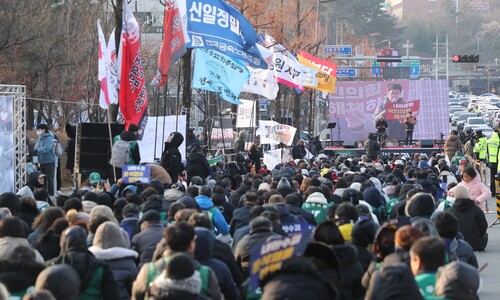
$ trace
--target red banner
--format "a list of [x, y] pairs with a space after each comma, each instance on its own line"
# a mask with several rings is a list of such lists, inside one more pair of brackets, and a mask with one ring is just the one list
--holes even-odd
[[414, 117], [418, 116], [420, 105], [420, 100], [413, 100], [408, 102], [400, 103], [394, 103], [388, 102], [386, 105], [386, 120], [398, 120], [402, 123], [404, 123], [407, 113], [411, 112]]
[[120, 86], [119, 106], [122, 115], [125, 121], [125, 128], [128, 128], [130, 124], [136, 124], [139, 129], [137, 139], [142, 139], [143, 132], [147, 123], [148, 111], [147, 107], [148, 103], [147, 92], [145, 84], [145, 76], [142, 64], [140, 48], [141, 44], [140, 37], [140, 29], [136, 19], [128, 6], [127, 1], [123, 1], [123, 17], [121, 40], [121, 51]]

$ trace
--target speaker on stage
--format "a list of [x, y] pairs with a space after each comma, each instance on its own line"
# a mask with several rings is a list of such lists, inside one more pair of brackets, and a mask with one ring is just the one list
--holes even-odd
[[420, 140], [420, 147], [423, 148], [433, 148], [433, 140]]
[[358, 144], [357, 141], [344, 141], [343, 143], [343, 147], [348, 148], [358, 148]]

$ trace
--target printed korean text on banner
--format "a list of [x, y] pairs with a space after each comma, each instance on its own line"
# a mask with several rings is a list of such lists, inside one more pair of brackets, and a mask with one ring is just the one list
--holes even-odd
[[108, 40], [107, 47], [107, 54], [109, 59], [109, 63], [108, 67], [106, 71], [107, 85], [109, 101], [110, 104], [118, 104], [118, 94], [119, 82], [117, 66], [117, 56], [116, 49], [115, 32], [114, 28]]
[[238, 99], [244, 84], [248, 79], [250, 75], [246, 67], [240, 62], [214, 50], [208, 49], [202, 49], [200, 48], [195, 50], [195, 62], [193, 76], [193, 88], [201, 89], [215, 92], [226, 101], [235, 104], [241, 103]]
[[124, 165], [122, 169], [122, 178], [124, 183], [134, 183], [138, 181], [142, 183], [149, 184], [150, 182], [151, 171], [151, 167], [150, 166], [142, 165]]
[[267, 99], [274, 100], [277, 96], [279, 89], [279, 87], [274, 76], [274, 72], [268, 69], [259, 69], [246, 66], [250, 73], [250, 77], [245, 83], [243, 87], [242, 92], [246, 92], [261, 95], [267, 98]]
[[123, 18], [120, 49], [121, 56], [120, 79], [120, 84], [119, 107], [127, 129], [130, 124], [136, 124], [139, 128], [137, 138], [141, 141], [148, 119], [148, 100], [145, 82], [145, 74], [143, 68], [140, 47], [140, 29], [138, 23], [128, 5], [127, 1], [123, 1]]
[[273, 72], [277, 82], [303, 91], [305, 83], [306, 84], [313, 87], [317, 86], [318, 82], [316, 78], [316, 70], [299, 63], [293, 54], [280, 44], [276, 44], [270, 48], [273, 52], [273, 58], [269, 69]]
[[284, 261], [294, 256], [299, 256], [303, 254], [311, 237], [311, 233], [306, 231], [290, 235], [286, 237], [273, 239], [253, 248], [251, 252], [251, 257], [249, 267], [250, 288], [254, 292], [258, 290], [260, 281], [264, 279], [268, 275], [280, 269]]
[[238, 105], [236, 121], [236, 127], [239, 128], [248, 128], [252, 127], [252, 128], [256, 127], [256, 101], [250, 100], [242, 100], [240, 99], [241, 104]]
[[107, 70], [110, 64], [108, 54], [108, 52], [104, 35], [101, 25], [101, 21], [99, 20], [97, 21], [98, 35], [98, 79], [101, 83], [100, 85], [99, 106], [104, 109], [107, 109], [110, 103], [108, 87], [107, 78]]
[[289, 223], [281, 224], [282, 229], [287, 235], [295, 233], [310, 232], [312, 233], [316, 227], [306, 222], [296, 222], [294, 223]]
[[411, 112], [414, 117], [418, 117], [419, 110], [420, 106], [420, 100], [413, 100], [408, 102], [400, 103], [396, 103], [388, 102], [386, 105], [386, 120], [397, 120], [401, 123], [404, 123], [407, 113]]
[[180, 3], [176, 0], [167, 0], [165, 3], [163, 30], [163, 34], [162, 46], [161, 44], [158, 60], [158, 74], [155, 78], [158, 82], [158, 88], [165, 84], [168, 74], [170, 66], [178, 59], [186, 53], [186, 47], [185, 45], [189, 38], [187, 34], [187, 23], [186, 16], [181, 16], [181, 11], [185, 11], [185, 9], [179, 9], [179, 5], [185, 5], [185, 2]]
[[234, 134], [232, 126], [232, 118], [217, 118], [213, 120], [213, 125], [211, 133], [211, 149], [224, 149], [222, 148], [229, 149], [234, 148]]
[[[404, 114], [410, 111], [417, 118], [413, 136], [415, 140], [440, 138], [439, 132], [449, 132], [448, 115], [449, 108], [447, 99], [448, 89], [447, 81], [437, 80], [416, 81], [403, 80], [399, 81], [376, 81], [354, 82], [338, 82], [336, 92], [328, 94], [329, 104], [330, 123], [337, 123], [337, 127], [330, 131], [332, 141], [357, 140], [366, 140], [369, 132], [376, 132], [375, 122], [383, 118], [388, 123], [387, 132], [389, 140], [402, 140], [406, 138], [404, 120]], [[396, 99], [389, 99], [389, 88], [396, 89], [400, 97]]]
[[224, 54], [248, 63], [253, 67], [260, 68], [267, 68], [267, 65], [256, 46], [257, 39], [257, 35], [254, 28], [250, 23], [240, 12], [224, 1], [220, 0], [187, 0], [186, 5], [188, 21], [187, 26], [190, 42], [185, 45], [189, 48], [209, 48], [224, 53]]
[[264, 153], [263, 158], [263, 162], [267, 167], [270, 170], [274, 169], [275, 166], [281, 163], [282, 159], [282, 153], [281, 149], [277, 149], [273, 150], [269, 150], [265, 152]]
[[0, 173], [0, 194], [6, 192], [16, 192], [15, 189], [15, 155], [16, 148], [14, 145], [14, 133], [13, 129], [14, 119], [14, 114], [13, 110], [14, 102], [14, 97], [10, 96], [0, 96], [0, 170], [2, 170]]
[[260, 120], [258, 130], [257, 128], [256, 134], [260, 136], [260, 144], [278, 144], [282, 143], [291, 146], [294, 137], [297, 129], [294, 127], [284, 124], [280, 124], [274, 121], [268, 121]]
[[[303, 51], [298, 51], [298, 61], [302, 64], [306, 66], [317, 70], [316, 78], [318, 82], [317, 87], [312, 87], [318, 90], [324, 91], [326, 92], [335, 93], [336, 79], [337, 66], [335, 63], [328, 61], [315, 57], [308, 53]], [[304, 85], [308, 88], [310, 86]]]

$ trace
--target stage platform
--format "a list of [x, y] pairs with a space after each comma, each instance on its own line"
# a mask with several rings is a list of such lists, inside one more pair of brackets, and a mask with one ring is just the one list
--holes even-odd
[[[442, 147], [436, 146], [423, 148], [419, 146], [415, 145], [411, 147], [407, 147], [394, 145], [395, 146], [389, 146], [385, 148], [381, 149], [382, 155], [399, 154], [399, 155], [410, 156], [416, 153], [424, 153], [429, 156], [433, 151], [439, 152], [443, 151]], [[324, 148], [325, 154], [330, 155], [337, 154], [343, 155], [360, 156], [367, 153], [366, 152], [364, 147], [351, 148], [347, 148], [342, 146], [329, 146]]]

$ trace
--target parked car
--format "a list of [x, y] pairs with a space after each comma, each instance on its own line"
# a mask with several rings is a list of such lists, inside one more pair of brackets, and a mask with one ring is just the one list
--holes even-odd
[[449, 122], [452, 122], [452, 117], [453, 117], [455, 112], [464, 112], [463, 108], [459, 107], [457, 107], [453, 106], [455, 107], [450, 107], [449, 112]]
[[460, 115], [464, 113], [469, 113], [465, 111], [456, 111], [458, 112], [454, 112], [452, 117], [452, 121], [451, 121], [453, 126], [456, 126]]
[[460, 97], [462, 98], [459, 98], [460, 105], [464, 107], [467, 107], [468, 106], [470, 101], [469, 98], [465, 97]]
[[449, 98], [449, 102], [448, 100], [450, 106], [454, 105], [458, 105], [459, 107], [460, 103], [460, 100], [457, 98]]
[[500, 98], [489, 98], [488, 102], [492, 105], [494, 105], [498, 107], [500, 107]]
[[486, 121], [483, 117], [468, 117], [464, 124], [464, 126], [469, 125], [474, 125], [478, 126], [479, 125], [483, 125], [487, 126], [488, 125]]

